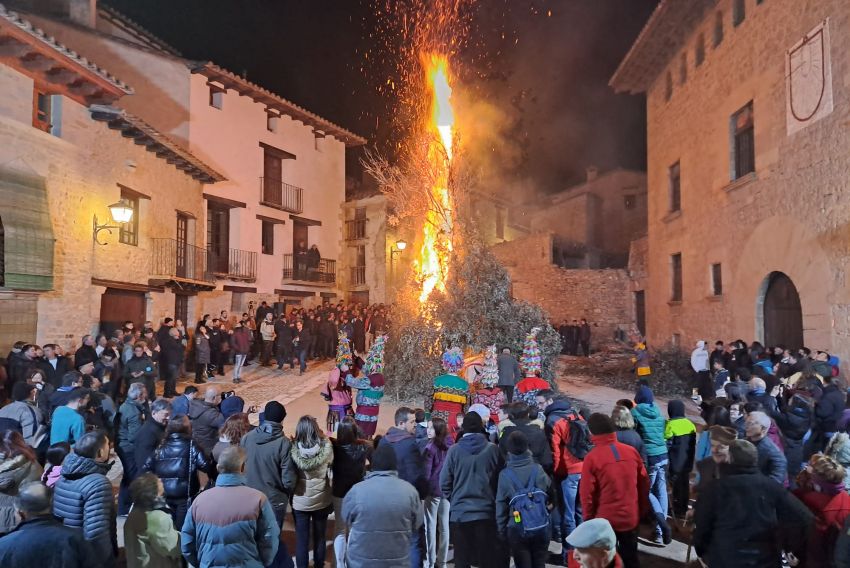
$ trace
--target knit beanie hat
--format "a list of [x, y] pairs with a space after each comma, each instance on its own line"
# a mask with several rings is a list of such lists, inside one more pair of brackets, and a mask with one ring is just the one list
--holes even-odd
[[731, 463], [736, 466], [743, 467], [756, 467], [758, 459], [758, 453], [756, 448], [750, 441], [737, 439], [730, 444], [730, 453]]
[[462, 426], [462, 430], [464, 434], [473, 433], [484, 433], [484, 425], [481, 416], [475, 412], [469, 412], [464, 415]]
[[[243, 412], [244, 408], [244, 399], [236, 395], [231, 395], [221, 401], [220, 410], [225, 419], [230, 417], [231, 415]], [[264, 415], [268, 420], [268, 414]]]
[[650, 388], [642, 384], [638, 389], [635, 396], [635, 402], [638, 404], [644, 404], [642, 403], [651, 404], [654, 402], [654, 397], [652, 392]]
[[393, 471], [397, 470], [397, 458], [394, 450], [390, 444], [380, 444], [372, 455], [371, 460], [371, 471]]
[[286, 411], [284, 406], [280, 403], [276, 401], [271, 401], [266, 404], [264, 411], [264, 420], [272, 422], [282, 423], [286, 416]]

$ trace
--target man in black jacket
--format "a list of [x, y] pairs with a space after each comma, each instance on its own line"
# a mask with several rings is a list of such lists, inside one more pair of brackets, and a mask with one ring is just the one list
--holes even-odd
[[171, 415], [171, 406], [170, 402], [163, 398], [155, 400], [151, 405], [151, 409], [150, 420], [147, 419], [136, 435], [134, 443], [135, 463], [139, 468], [144, 464], [165, 436], [165, 428]]
[[78, 369], [83, 364], [87, 362], [94, 363], [98, 358], [95, 347], [95, 340], [93, 336], [89, 335], [85, 335], [82, 339], [82, 344], [80, 348], [78, 348], [74, 354], [74, 367]]
[[[508, 452], [507, 439], [512, 431], [521, 431], [527, 438], [529, 447], [535, 462], [539, 464], [549, 476], [553, 474], [553, 459], [552, 450], [542, 427], [532, 423], [529, 406], [523, 402], [515, 402], [504, 407], [512, 424], [505, 427], [502, 432], [499, 445], [502, 459], [505, 460]], [[535, 416], [537, 415], [536, 407], [533, 411]]]
[[309, 351], [313, 341], [313, 337], [303, 322], [299, 320], [296, 324], [296, 335], [294, 339], [295, 348], [299, 361], [299, 375], [302, 375], [307, 368], [307, 363], [306, 363]]
[[275, 356], [278, 370], [282, 370], [285, 363], [289, 364], [289, 369], [294, 369], [292, 349], [292, 342], [293, 338], [292, 329], [287, 321], [285, 313], [281, 313], [279, 319], [274, 323], [275, 339]]
[[177, 329], [170, 326], [168, 334], [163, 337], [160, 344], [160, 371], [165, 381], [164, 392], [164, 397], [169, 398], [177, 397], [176, 383], [180, 368], [183, 362], [185, 353], [184, 347], [180, 339], [180, 335]]
[[70, 362], [67, 357], [61, 355], [61, 351], [58, 345], [54, 344], [46, 344], [43, 348], [44, 358], [39, 362], [39, 366], [44, 373], [44, 378], [46, 383], [51, 385], [55, 388], [62, 386], [62, 378], [64, 374], [71, 370]]

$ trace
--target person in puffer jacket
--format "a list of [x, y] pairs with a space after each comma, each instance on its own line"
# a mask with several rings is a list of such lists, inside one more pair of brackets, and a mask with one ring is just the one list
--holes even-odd
[[694, 424], [685, 417], [685, 406], [682, 400], [670, 400], [668, 404], [668, 414], [669, 418], [665, 426], [665, 438], [668, 444], [669, 470], [671, 480], [674, 514], [680, 517], [684, 517], [688, 510], [689, 494], [689, 475], [694, 466], [696, 442], [696, 430]]
[[665, 421], [659, 409], [654, 403], [654, 395], [647, 385], [641, 384], [635, 396], [635, 407], [631, 410], [636, 426], [636, 430], [643, 440], [647, 456], [647, 469], [650, 480], [650, 502], [655, 513], [657, 521], [655, 532], [655, 542], [658, 544], [670, 542], [671, 537], [665, 523], [660, 522], [667, 517], [668, 501], [666, 481], [666, 468], [669, 460], [666, 441], [664, 436], [665, 428]]
[[39, 481], [43, 470], [37, 461], [35, 451], [27, 445], [23, 437], [19, 432], [12, 430], [7, 430], [0, 433], [0, 535], [11, 532], [19, 523], [16, 508], [17, 495], [22, 485], [32, 481]]
[[74, 445], [74, 453], [68, 455], [63, 463], [61, 476], [54, 488], [53, 514], [60, 518], [65, 526], [80, 530], [91, 548], [93, 562], [90, 567], [114, 567], [117, 553], [116, 514], [111, 484], [105, 475], [111, 468], [113, 462], [108, 462], [110, 449], [108, 438], [101, 432], [88, 432]]
[[784, 452], [787, 462], [789, 480], [793, 489], [796, 485], [795, 478], [803, 466], [803, 440], [810, 427], [814, 401], [804, 393], [795, 393], [787, 403], [782, 406], [779, 413], [774, 417], [774, 421], [780, 429], [784, 443]]
[[320, 568], [324, 566], [326, 550], [326, 536], [327, 518], [333, 510], [333, 496], [328, 474], [334, 455], [332, 444], [322, 433], [315, 418], [308, 416], [302, 416], [297, 425], [291, 455], [298, 477], [292, 499], [292, 506], [296, 529], [296, 568], [308, 568], [308, 562], [311, 526], [313, 531], [313, 566]]
[[191, 439], [191, 424], [187, 416], [183, 415], [170, 420], [166, 428], [165, 438], [154, 452], [143, 465], [143, 471], [152, 472], [162, 481], [164, 488], [164, 495], [176, 527], [182, 527], [189, 506], [201, 489], [197, 472], [200, 470], [211, 476], [215, 474], [211, 463], [201, 449]]

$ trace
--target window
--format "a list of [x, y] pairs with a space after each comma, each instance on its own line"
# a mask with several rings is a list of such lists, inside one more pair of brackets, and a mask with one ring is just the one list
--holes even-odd
[[673, 91], [673, 81], [671, 73], [668, 71], [665, 77], [665, 101], [669, 101], [672, 97]]
[[682, 258], [681, 253], [677, 253], [670, 256], [671, 272], [671, 301], [676, 302], [682, 302]]
[[225, 91], [224, 89], [215, 85], [209, 84], [209, 106], [219, 109], [223, 109], [223, 103]]
[[716, 263], [711, 265], [711, 288], [713, 296], [720, 296], [723, 294], [722, 279], [722, 271], [720, 263]]
[[751, 102], [733, 115], [731, 119], [731, 124], [733, 152], [732, 180], [737, 179], [755, 171], [754, 128], [753, 106]]
[[274, 254], [274, 224], [263, 219], [262, 224], [261, 245], [263, 254], [270, 255]]
[[669, 179], [669, 198], [670, 212], [681, 211], [681, 183], [680, 162], [676, 162], [669, 169], [668, 175]]
[[139, 211], [139, 197], [126, 190], [122, 189], [121, 194], [121, 199], [127, 203], [132, 208], [133, 212], [131, 219], [128, 223], [121, 223], [119, 226], [119, 242], [125, 244], [136, 246], [138, 245]]
[[713, 35], [713, 46], [716, 48], [722, 43], [724, 36], [723, 13], [718, 11], [715, 17], [715, 23]]
[[496, 206], [496, 237], [503, 239], [504, 237], [504, 208], [500, 206]]
[[631, 210], [635, 208], [636, 202], [636, 195], [625, 195], [624, 198], [624, 208], [627, 210]]
[[733, 25], [736, 27], [742, 23], [745, 19], [746, 15], [745, 0], [733, 0]]
[[274, 113], [267, 113], [267, 124], [266, 126], [268, 131], [277, 133], [280, 119], [280, 116]]
[[53, 98], [48, 92], [37, 87], [32, 91], [32, 125], [45, 132], [49, 132], [53, 124]]
[[703, 33], [700, 33], [698, 36], [696, 45], [695, 54], [695, 65], [698, 67], [704, 62], [705, 58], [705, 37]]
[[181, 321], [185, 324], [188, 320], [188, 304], [189, 296], [181, 294], [175, 294], [175, 300], [174, 319]]
[[680, 84], [684, 85], [687, 80], [687, 55], [683, 52], [680, 58], [680, 67], [679, 71], [680, 79]]
[[354, 213], [354, 219], [357, 220], [366, 220], [366, 208], [364, 207], [356, 207]]
[[358, 245], [356, 248], [356, 266], [361, 267], [366, 267], [366, 249], [365, 245]]

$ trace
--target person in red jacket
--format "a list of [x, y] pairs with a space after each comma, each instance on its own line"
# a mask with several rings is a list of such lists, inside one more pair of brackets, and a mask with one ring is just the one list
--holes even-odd
[[650, 508], [649, 499], [649, 476], [638, 452], [632, 447], [617, 441], [615, 425], [609, 416], [596, 412], [589, 417], [588, 426], [594, 446], [583, 461], [580, 495], [585, 520], [603, 518], [609, 521], [617, 536], [617, 549], [625, 568], [639, 567], [637, 540], [639, 520]]
[[[584, 421], [577, 411], [571, 410], [555, 422], [552, 428], [551, 442], [553, 451], [554, 473], [555, 480], [559, 480], [564, 502], [562, 526], [563, 552], [565, 559], [568, 555], [571, 547], [565, 539], [583, 521], [582, 510], [578, 497], [578, 493], [582, 474], [583, 460], [570, 453], [570, 423], [574, 420]], [[546, 409], [548, 423], [554, 413], [549, 413], [549, 408]], [[550, 406], [555, 406], [555, 402]]]
[[806, 549], [806, 566], [830, 566], [837, 539], [850, 515], [850, 498], [844, 485], [845, 470], [836, 460], [819, 453], [813, 455], [797, 478], [798, 488], [792, 493], [803, 502], [815, 516], [815, 530], [811, 531]]

